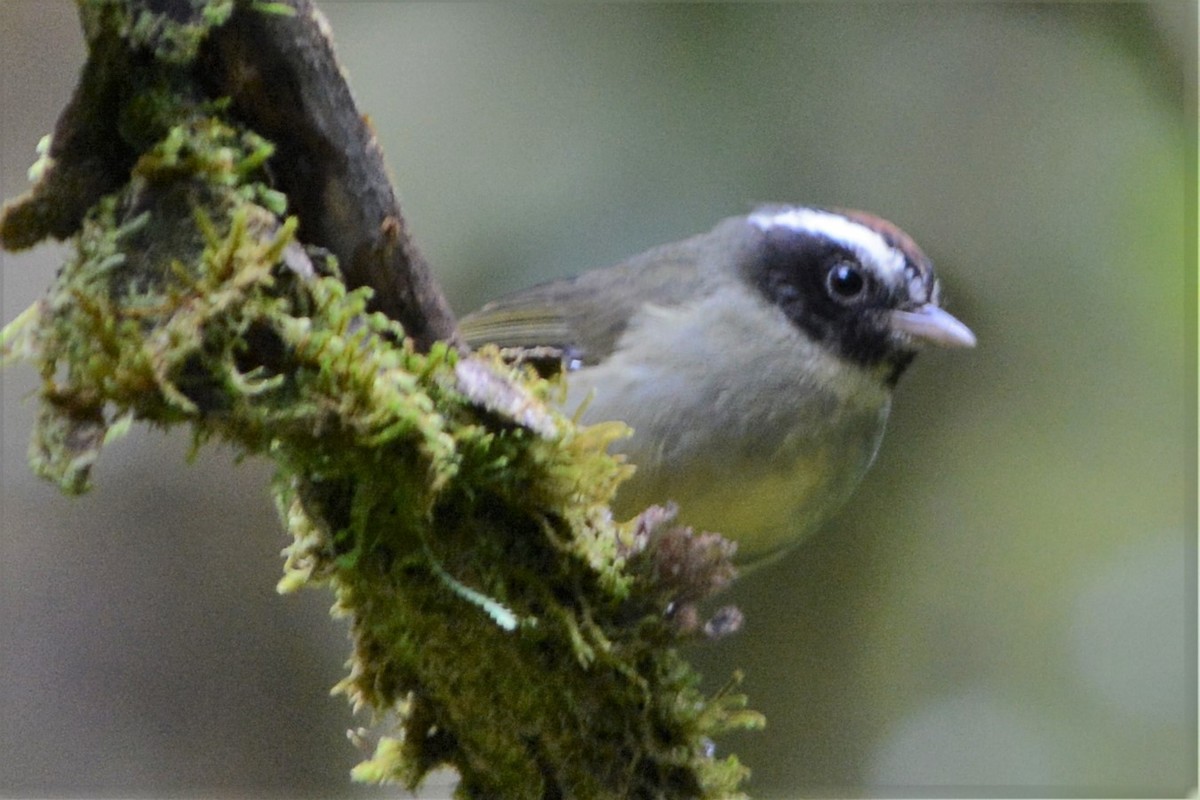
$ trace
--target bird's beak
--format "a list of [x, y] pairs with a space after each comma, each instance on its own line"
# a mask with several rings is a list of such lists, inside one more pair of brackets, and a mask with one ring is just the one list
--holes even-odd
[[969, 328], [952, 315], [932, 303], [928, 303], [910, 311], [896, 310], [891, 312], [889, 320], [892, 329], [906, 334], [921, 342], [947, 347], [975, 347], [976, 337]]

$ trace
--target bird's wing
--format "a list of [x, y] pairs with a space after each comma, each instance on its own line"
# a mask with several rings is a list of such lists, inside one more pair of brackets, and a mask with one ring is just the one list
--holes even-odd
[[475, 348], [489, 343], [508, 348], [553, 348], [584, 365], [596, 364], [610, 354], [636, 313], [648, 303], [667, 307], [681, 303], [703, 291], [692, 248], [677, 246], [671, 250], [651, 251], [620, 265], [588, 272], [575, 278], [540, 285], [520, 293], [491, 302], [459, 320], [460, 330], [469, 347]]

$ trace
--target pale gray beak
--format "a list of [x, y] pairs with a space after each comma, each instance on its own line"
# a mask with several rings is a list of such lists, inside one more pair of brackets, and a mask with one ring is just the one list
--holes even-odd
[[918, 341], [945, 347], [974, 347], [977, 339], [970, 329], [952, 315], [931, 303], [919, 307], [912, 311], [895, 310], [890, 313], [889, 321], [892, 329], [908, 334]]

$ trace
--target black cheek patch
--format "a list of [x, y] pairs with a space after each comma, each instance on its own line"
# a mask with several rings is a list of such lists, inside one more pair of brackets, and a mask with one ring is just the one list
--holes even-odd
[[848, 305], [830, 298], [826, 288], [826, 275], [831, 268], [846, 261], [858, 262], [855, 254], [826, 239], [798, 234], [783, 228], [773, 228], [766, 232], [762, 250], [750, 267], [752, 280], [765, 299], [782, 310], [793, 324], [814, 340], [829, 347], [840, 356], [871, 368], [891, 361], [896, 380], [911, 360], [911, 355], [897, 350], [889, 336], [885, 313], [890, 304], [885, 297], [869, 298], [865, 305]]

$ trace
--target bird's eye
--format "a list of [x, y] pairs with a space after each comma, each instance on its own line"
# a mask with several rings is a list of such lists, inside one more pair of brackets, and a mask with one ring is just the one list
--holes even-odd
[[835, 266], [827, 272], [826, 285], [831, 297], [841, 301], [853, 301], [862, 296], [867, 287], [867, 281], [860, 267], [850, 264], [842, 263]]

